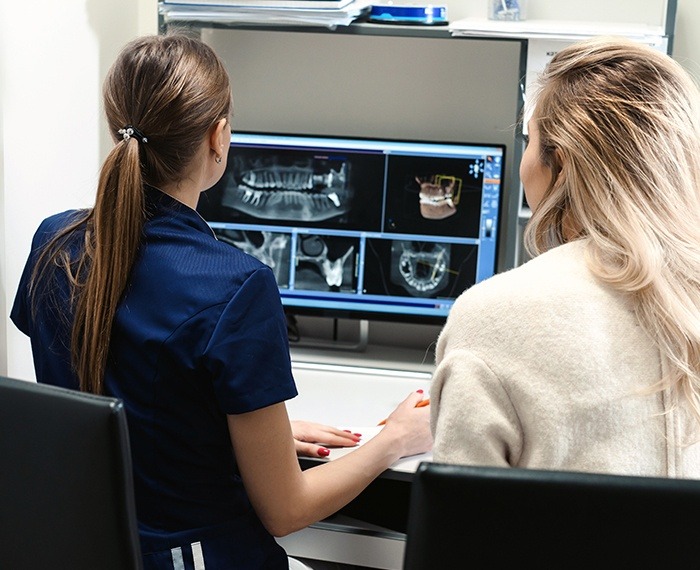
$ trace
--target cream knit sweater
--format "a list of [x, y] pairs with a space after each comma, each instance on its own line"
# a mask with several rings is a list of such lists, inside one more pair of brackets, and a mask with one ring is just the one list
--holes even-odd
[[689, 437], [689, 416], [673, 406], [668, 392], [643, 393], [661, 377], [663, 364], [658, 350], [638, 324], [625, 297], [595, 279], [584, 262], [585, 240], [555, 248], [520, 267], [494, 277], [469, 289], [457, 300], [437, 343], [437, 366], [431, 388], [432, 427], [435, 437], [434, 460], [449, 463], [521, 467], [656, 476], [700, 478], [700, 445], [681, 446]]

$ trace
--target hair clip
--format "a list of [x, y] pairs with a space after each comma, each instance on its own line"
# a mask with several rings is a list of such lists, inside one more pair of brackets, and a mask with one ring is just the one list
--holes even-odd
[[130, 125], [118, 130], [118, 134], [122, 135], [123, 140], [127, 141], [133, 136], [134, 136], [143, 143], [147, 143], [148, 141], [147, 137], [144, 134], [134, 127]]

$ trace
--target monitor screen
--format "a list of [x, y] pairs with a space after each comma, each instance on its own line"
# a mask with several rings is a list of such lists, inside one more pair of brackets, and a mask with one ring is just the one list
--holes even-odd
[[200, 197], [198, 210], [220, 239], [254, 256], [273, 268], [284, 306], [291, 313], [433, 323], [443, 323], [456, 297], [470, 286], [496, 273], [501, 214], [505, 146], [494, 144], [475, 144], [240, 132], [232, 134], [227, 166], [222, 179]]

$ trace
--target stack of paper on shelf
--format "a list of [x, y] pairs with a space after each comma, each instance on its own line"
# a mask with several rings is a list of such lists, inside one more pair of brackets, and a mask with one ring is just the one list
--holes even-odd
[[531, 20], [507, 22], [477, 18], [467, 18], [450, 23], [449, 30], [453, 36], [495, 37], [522, 39], [540, 38], [572, 41], [598, 35], [609, 35], [624, 36], [633, 39], [650, 43], [656, 41], [664, 35], [663, 29], [659, 26], [654, 26], [643, 24], [608, 22]]
[[160, 11], [166, 22], [185, 21], [194, 21], [249, 24], [315, 25], [331, 27], [339, 25], [348, 25], [369, 9], [372, 0], [163, 0], [160, 4]]
[[324, 9], [328, 8], [337, 9], [341, 9], [351, 4], [353, 4], [354, 0], [163, 0], [163, 4], [168, 4], [187, 5], [192, 7], [199, 6], [209, 6], [245, 8], [263, 8], [286, 9]]

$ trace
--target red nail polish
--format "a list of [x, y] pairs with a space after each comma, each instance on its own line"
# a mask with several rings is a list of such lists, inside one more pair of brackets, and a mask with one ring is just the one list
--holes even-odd
[[353, 435], [359, 438], [363, 437], [362, 436], [362, 434], [358, 433], [354, 433]]
[[423, 389], [419, 389], [418, 388], [417, 393], [421, 393], [421, 394], [423, 393]]
[[322, 457], [326, 457], [330, 454], [330, 450], [326, 448], [319, 448], [318, 453], [318, 455]]
[[351, 433], [351, 431], [349, 430], [342, 430], [347, 433]]

